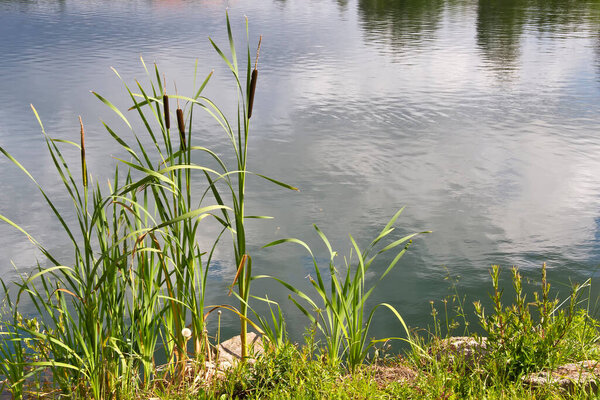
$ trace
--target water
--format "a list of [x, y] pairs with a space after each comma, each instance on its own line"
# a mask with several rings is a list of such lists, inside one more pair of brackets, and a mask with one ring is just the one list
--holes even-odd
[[[218, 43], [226, 44], [225, 10], [228, 6], [236, 36], [243, 39], [244, 15], [249, 19], [252, 44], [263, 34], [259, 84], [254, 109], [249, 169], [300, 187], [298, 194], [255, 180], [249, 181], [249, 213], [274, 215], [275, 220], [252, 222], [250, 229], [256, 272], [276, 275], [306, 289], [310, 263], [303, 251], [290, 247], [262, 250], [259, 246], [282, 237], [298, 237], [314, 245], [318, 255], [325, 256], [311, 225], [317, 223], [343, 255], [349, 250], [348, 232], [365, 245], [400, 207], [407, 206], [399, 222], [401, 233], [431, 229], [434, 233], [418, 238], [399, 266], [381, 285], [374, 299], [395, 305], [411, 326], [425, 326], [430, 320], [430, 302], [451, 294], [450, 282], [458, 278], [458, 291], [470, 300], [488, 297], [490, 264], [519, 265], [528, 279], [536, 277], [543, 262], [548, 262], [550, 278], [564, 296], [569, 280], [580, 281], [596, 276], [600, 250], [600, 2], [558, 0], [498, 1], [436, 0], [342, 1], [325, 0], [219, 1], [0, 1], [0, 92], [4, 101], [0, 111], [0, 144], [20, 160], [60, 203], [66, 205], [29, 104], [34, 103], [50, 135], [76, 140], [79, 114], [85, 120], [90, 171], [103, 182], [109, 174], [117, 149], [98, 119], [106, 120], [122, 131], [119, 121], [88, 92], [92, 88], [122, 107], [128, 104], [125, 91], [110, 67], [114, 66], [129, 84], [146, 77], [138, 56], [150, 63], [156, 61], [171, 81], [175, 79], [181, 92], [191, 85], [196, 58], [201, 77], [216, 69], [206, 94], [220, 104], [230, 105], [233, 94], [227, 69], [206, 40], [209, 35]], [[36, 191], [7, 159], [1, 159], [0, 211], [22, 225], [55, 252], [69, 259], [70, 248]], [[33, 268], [40, 255], [13, 228], [0, 227], [0, 278], [11, 279]], [[225, 295], [235, 271], [224, 248], [211, 279], [211, 302], [234, 302]], [[281, 287], [257, 281], [253, 293], [281, 300], [287, 313], [294, 310]], [[224, 135], [199, 124], [197, 130], [204, 143], [222, 152]], [[398, 334], [399, 325], [382, 312], [376, 323], [377, 336]], [[300, 337], [305, 321], [297, 312], [287, 320], [293, 337]], [[227, 322], [234, 331], [233, 315]]]

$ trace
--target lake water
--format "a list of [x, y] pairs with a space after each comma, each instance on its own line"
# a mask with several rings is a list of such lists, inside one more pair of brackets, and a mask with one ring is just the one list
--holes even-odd
[[[92, 88], [124, 108], [128, 103], [125, 90], [109, 67], [114, 66], [129, 84], [146, 77], [138, 56], [157, 63], [183, 94], [190, 87], [196, 58], [201, 77], [216, 69], [206, 94], [230, 111], [234, 94], [226, 66], [208, 43], [209, 34], [218, 44], [226, 45], [225, 10], [229, 10], [235, 37], [243, 39], [245, 15], [249, 19], [252, 48], [262, 33], [260, 74], [252, 121], [249, 169], [300, 187], [297, 194], [257, 180], [248, 181], [248, 213], [273, 215], [274, 220], [252, 222], [249, 231], [256, 273], [270, 273], [305, 288], [311, 267], [304, 251], [291, 247], [261, 250], [261, 245], [283, 237], [298, 237], [315, 246], [316, 253], [324, 255], [311, 224], [318, 224], [342, 255], [347, 253], [349, 232], [364, 246], [400, 207], [407, 206], [398, 223], [400, 233], [433, 230], [417, 239], [396, 270], [382, 282], [374, 298], [395, 305], [411, 326], [425, 326], [430, 320], [430, 300], [438, 301], [453, 292], [449, 284], [457, 279], [457, 290], [468, 301], [488, 297], [490, 265], [519, 266], [527, 278], [535, 278], [546, 261], [553, 284], [566, 296], [568, 280], [580, 281], [596, 276], [600, 258], [600, 1], [538, 0], [232, 0], [28, 1], [2, 0], [0, 4], [0, 122], [0, 145], [19, 159], [62, 205], [67, 206], [29, 103], [36, 107], [50, 135], [77, 141], [79, 114], [84, 119], [90, 172], [103, 183], [115, 164], [116, 146], [101, 125], [100, 118], [123, 130], [122, 124], [88, 91]], [[0, 212], [20, 223], [47, 246], [68, 261], [71, 251], [35, 188], [7, 159], [0, 159]], [[19, 271], [30, 271], [40, 256], [24, 238], [6, 225], [0, 227], [0, 277], [13, 280]], [[209, 301], [234, 302], [225, 293], [236, 271], [225, 248], [211, 276]], [[287, 292], [271, 283], [257, 282], [252, 293], [282, 300], [292, 337], [300, 337], [305, 322], [286, 298]], [[226, 142], [223, 133], [197, 121], [198, 142], [224, 153]], [[396, 334], [400, 326], [383, 312], [377, 322], [377, 336]]]

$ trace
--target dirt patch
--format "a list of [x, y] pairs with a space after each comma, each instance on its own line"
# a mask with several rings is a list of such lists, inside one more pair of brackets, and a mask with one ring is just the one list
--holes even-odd
[[418, 377], [419, 373], [413, 369], [399, 362], [399, 363], [383, 365], [372, 365], [367, 368], [372, 374], [373, 378], [377, 384], [379, 388], [384, 388], [394, 382], [405, 384], [413, 383]]

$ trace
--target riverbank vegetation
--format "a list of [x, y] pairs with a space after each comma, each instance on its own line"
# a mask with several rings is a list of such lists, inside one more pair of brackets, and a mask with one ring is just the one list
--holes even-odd
[[[127, 156], [119, 159], [107, 189], [94, 180], [87, 168], [84, 125], [81, 120], [79, 142], [49, 135], [33, 105], [52, 161], [74, 208], [65, 213], [21, 163], [0, 146], [3, 155], [35, 185], [74, 249], [70, 259], [62, 260], [10, 218], [0, 217], [35, 245], [42, 258], [35, 271], [11, 283], [2, 283], [5, 298], [0, 323], [0, 386], [17, 398], [83, 398], [106, 399], [163, 398], [168, 399], [227, 398], [450, 398], [586, 396], [586, 386], [563, 393], [559, 387], [524, 384], [523, 377], [532, 372], [548, 370], [568, 362], [598, 359], [598, 323], [581, 302], [588, 284], [574, 288], [563, 303], [552, 297], [543, 267], [539, 294], [527, 299], [518, 270], [511, 272], [515, 299], [505, 307], [498, 268], [492, 268], [492, 311], [476, 302], [475, 311], [481, 327], [467, 351], [448, 340], [455, 323], [442, 324], [434, 307], [431, 331], [410, 330], [398, 310], [388, 303], [371, 304], [370, 299], [378, 283], [394, 269], [419, 233], [396, 235], [395, 226], [403, 210], [398, 211], [366, 247], [350, 236], [351, 252], [341, 262], [322, 229], [314, 227], [328, 254], [324, 263], [305, 242], [293, 238], [279, 239], [264, 246], [302, 246], [312, 260], [311, 291], [301, 290], [275, 274], [254, 274], [246, 229], [247, 220], [270, 218], [247, 213], [245, 201], [247, 178], [263, 179], [290, 191], [296, 187], [248, 170], [248, 148], [254, 95], [257, 89], [260, 40], [255, 54], [248, 43], [240, 63], [227, 17], [228, 55], [216, 42], [210, 42], [231, 73], [236, 89], [237, 111], [232, 118], [202, 93], [213, 75], [209, 73], [187, 96], [172, 91], [157, 66], [149, 67], [142, 61], [149, 83], [123, 84], [132, 106], [125, 112], [100, 93], [93, 94], [115, 113], [126, 132], [104, 123], [107, 132]], [[305, 343], [291, 344], [288, 339], [285, 317], [278, 302], [251, 295], [251, 283], [258, 279], [269, 280], [288, 289], [291, 300], [306, 318]], [[238, 304], [206, 304], [209, 273], [214, 266], [216, 249], [229, 243], [235, 272], [230, 289]], [[223, 312], [233, 313], [240, 321], [240, 358], [226, 367], [219, 362], [220, 329], [209, 333], [209, 320], [219, 320]], [[194, 120], [209, 116], [231, 146], [228, 154], [218, 154], [195, 136]], [[385, 312], [398, 327], [398, 338], [374, 338], [370, 328], [375, 313]], [[261, 334], [264, 351], [256, 354], [247, 344], [248, 328]], [[384, 353], [390, 339], [404, 343], [405, 353], [402, 357]], [[200, 240], [200, 232], [208, 222], [219, 228], [211, 241]], [[79, 167], [65, 157], [65, 147], [77, 147]], [[268, 306], [262, 315], [252, 303]], [[466, 314], [461, 302], [459, 315]]]

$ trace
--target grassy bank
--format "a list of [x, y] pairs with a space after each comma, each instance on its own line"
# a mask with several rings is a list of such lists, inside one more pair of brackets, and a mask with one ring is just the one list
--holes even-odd
[[[352, 368], [347, 359], [339, 363], [331, 363], [327, 357], [327, 340], [316, 341], [315, 331], [307, 329], [304, 344], [271, 343], [254, 364], [241, 364], [216, 378], [193, 385], [148, 392], [143, 396], [170, 399], [226, 398], [271, 399], [395, 399], [400, 398], [423, 399], [584, 399], [600, 397], [597, 393], [600, 367], [599, 322], [591, 316], [588, 309], [587, 284], [573, 286], [571, 295], [564, 299], [550, 298], [545, 265], [541, 268], [539, 281], [532, 283], [533, 294], [528, 302], [520, 274], [516, 268], [506, 272], [511, 274], [514, 296], [504, 298], [498, 282], [500, 271], [498, 267], [492, 267], [490, 290], [493, 307], [488, 313], [477, 301], [474, 306], [482, 335], [473, 334], [462, 337], [452, 336], [452, 332], [441, 333], [445, 326], [464, 333], [464, 327], [454, 318], [465, 318], [465, 311], [459, 301], [454, 313], [446, 314], [451, 320], [440, 319], [437, 310], [432, 308], [431, 328], [412, 331], [410, 346], [402, 355], [387, 353], [385, 343], [364, 362]], [[564, 365], [575, 364], [590, 359], [596, 371], [587, 377], [584, 369], [578, 369], [566, 379], [551, 379], [546, 373]], [[439, 303], [446, 305], [457, 298], [449, 298]], [[531, 380], [536, 376], [543, 376], [539, 381]]]
[[[477, 302], [474, 308], [486, 338], [485, 351], [475, 357], [449, 347], [434, 309], [431, 332], [409, 329], [398, 310], [387, 303], [372, 304], [369, 300], [377, 286], [400, 262], [416, 237], [426, 232], [398, 235], [395, 228], [403, 210], [399, 210], [369, 243], [358, 243], [350, 235], [351, 253], [340, 258], [321, 229], [315, 226], [315, 234], [327, 250], [327, 258], [317, 258], [305, 242], [292, 238], [280, 239], [263, 246], [301, 246], [312, 261], [309, 292], [298, 289], [275, 274], [257, 275], [253, 270], [246, 224], [249, 219], [265, 219], [246, 210], [245, 191], [251, 179], [263, 179], [290, 191], [296, 187], [247, 169], [253, 102], [258, 85], [260, 44], [248, 44], [239, 58], [228, 18], [226, 24], [229, 41], [226, 45], [210, 42], [232, 76], [236, 112], [231, 117], [202, 93], [213, 73], [195, 81], [188, 95], [181, 95], [157, 66], [142, 65], [147, 75], [146, 83], [123, 84], [132, 107], [121, 111], [99, 92], [93, 94], [119, 118], [120, 126], [103, 126], [125, 157], [117, 161], [112, 178], [106, 188], [94, 180], [87, 167], [84, 123], [80, 120], [79, 140], [55, 137], [45, 131], [42, 120], [33, 106], [54, 167], [74, 208], [64, 212], [22, 164], [0, 146], [1, 153], [36, 187], [74, 249], [68, 260], [62, 260], [12, 220], [0, 214], [0, 218], [34, 244], [43, 258], [35, 271], [3, 286], [6, 302], [0, 322], [0, 381], [15, 397], [95, 399], [174, 398], [456, 398], [563, 396], [558, 388], [533, 389], [522, 383], [522, 377], [532, 372], [553, 368], [566, 362], [597, 358], [597, 323], [580, 303], [585, 286], [573, 288], [571, 296], [561, 302], [552, 298], [544, 267], [536, 296], [527, 300], [518, 271], [513, 269], [514, 299], [504, 306], [497, 267], [491, 270], [493, 308], [487, 311]], [[306, 318], [306, 342], [290, 344], [284, 315], [278, 303], [251, 295], [252, 282], [258, 279], [268, 280], [289, 290], [290, 299]], [[224, 312], [234, 314], [240, 323], [240, 361], [226, 370], [215, 361], [221, 331], [209, 332], [208, 318], [218, 319]], [[214, 268], [216, 249], [226, 246], [232, 256], [231, 292], [236, 304], [206, 304], [209, 271]], [[222, 130], [224, 141], [230, 144], [228, 154], [218, 154], [195, 136], [198, 121], [207, 119]], [[397, 338], [376, 338], [370, 329], [374, 314], [386, 312], [400, 329]], [[249, 328], [261, 334], [266, 351], [256, 356], [245, 343]], [[409, 350], [401, 357], [383, 353], [388, 340], [402, 340]], [[201, 240], [199, 233], [207, 222], [219, 227], [212, 240]], [[81, 157], [70, 161], [63, 156], [65, 146], [77, 148]], [[267, 313], [254, 312], [257, 304], [267, 305]]]

